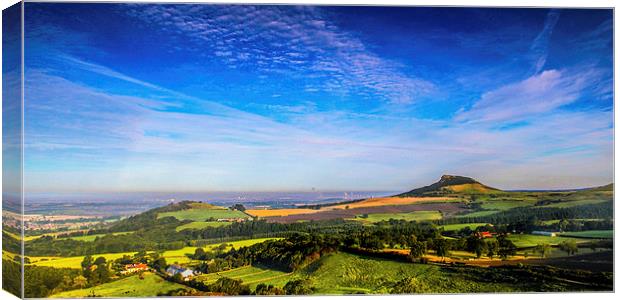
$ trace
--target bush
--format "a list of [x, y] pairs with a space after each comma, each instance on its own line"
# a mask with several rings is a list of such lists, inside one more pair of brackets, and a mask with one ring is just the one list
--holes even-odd
[[301, 279], [297, 280], [290, 281], [284, 286], [284, 290], [287, 295], [304, 295], [311, 294], [313, 290], [311, 286], [311, 282], [309, 280], [305, 279]]

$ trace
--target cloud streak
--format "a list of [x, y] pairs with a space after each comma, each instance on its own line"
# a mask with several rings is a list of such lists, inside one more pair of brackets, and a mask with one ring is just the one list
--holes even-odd
[[[408, 74], [404, 65], [381, 57], [371, 51], [359, 37], [344, 31], [328, 19], [321, 8], [306, 6], [208, 6], [201, 5], [165, 6], [147, 6], [137, 5], [127, 11], [128, 14], [155, 26], [164, 28], [167, 33], [176, 35], [194, 44], [202, 56], [209, 57], [213, 55], [233, 69], [245, 69], [251, 66], [266, 74], [286, 74], [290, 76], [307, 76], [321, 80], [321, 85], [309, 84], [305, 89], [314, 89], [328, 92], [363, 94], [368, 98], [379, 98], [392, 103], [409, 104], [433, 93], [436, 86], [430, 81]], [[188, 51], [184, 48], [178, 51]]]
[[540, 115], [576, 101], [584, 89], [593, 82], [597, 82], [600, 74], [593, 70], [586, 71], [570, 75], [570, 70], [548, 70], [516, 83], [509, 84], [483, 94], [481, 98], [468, 110], [458, 113], [455, 117], [456, 121], [476, 122], [515, 121], [526, 119], [533, 115]]
[[530, 48], [534, 60], [533, 65], [533, 72], [536, 74], [543, 70], [548, 56], [549, 40], [558, 21], [560, 17], [560, 11], [551, 9], [549, 12], [544, 23], [543, 29], [538, 35], [533, 42]]

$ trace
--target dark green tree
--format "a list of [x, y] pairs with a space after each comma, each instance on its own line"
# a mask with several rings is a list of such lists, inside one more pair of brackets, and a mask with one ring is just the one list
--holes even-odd
[[309, 280], [305, 279], [297, 279], [299, 280], [294, 280], [290, 281], [284, 286], [284, 290], [287, 295], [307, 295], [312, 293], [311, 283]]

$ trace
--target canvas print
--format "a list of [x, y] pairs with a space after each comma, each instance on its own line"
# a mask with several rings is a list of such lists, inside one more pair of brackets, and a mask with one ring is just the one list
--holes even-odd
[[3, 11], [3, 189], [2, 258], [3, 288], [21, 298], [48, 298], [276, 295], [420, 294], [613, 291], [613, 9], [206, 4], [24, 2]]

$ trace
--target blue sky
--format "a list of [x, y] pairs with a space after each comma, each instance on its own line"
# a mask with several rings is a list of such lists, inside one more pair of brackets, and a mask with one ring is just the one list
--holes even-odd
[[343, 190], [404, 190], [431, 183], [444, 173], [471, 176], [499, 188], [563, 188], [602, 185], [613, 181], [613, 123], [612, 10], [588, 10], [336, 7], [288, 6], [64, 4], [26, 3], [26, 99], [25, 180], [29, 190], [38, 192], [157, 191], [272, 191]]

